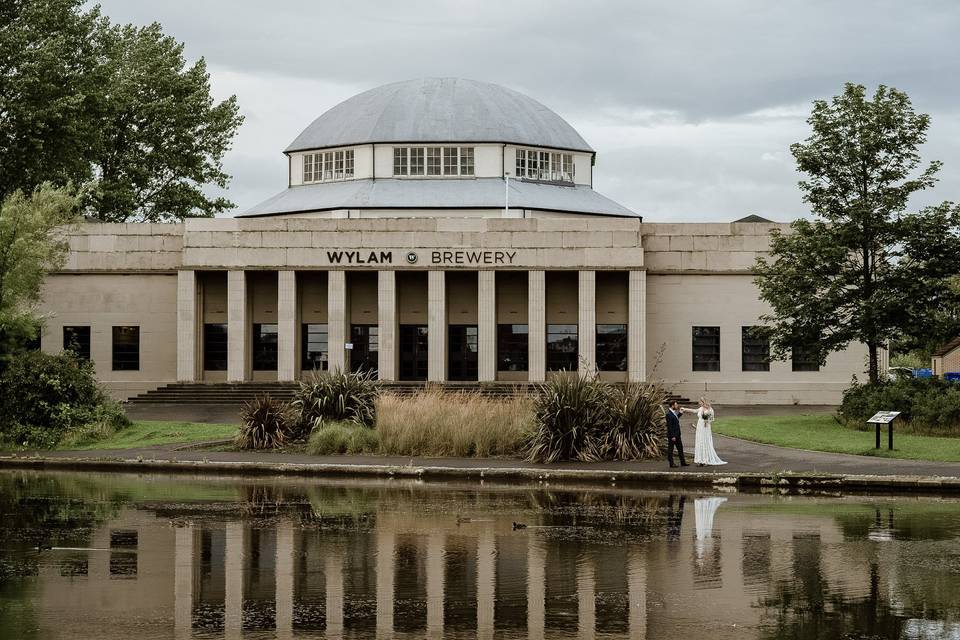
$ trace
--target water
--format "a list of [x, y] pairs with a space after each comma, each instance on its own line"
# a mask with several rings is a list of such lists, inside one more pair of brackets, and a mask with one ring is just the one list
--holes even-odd
[[960, 501], [922, 497], [819, 497], [655, 492], [624, 488], [553, 487], [383, 480], [255, 480], [177, 476], [1, 472], [0, 485], [0, 638], [430, 638], [788, 638], [793, 639], [960, 638]]

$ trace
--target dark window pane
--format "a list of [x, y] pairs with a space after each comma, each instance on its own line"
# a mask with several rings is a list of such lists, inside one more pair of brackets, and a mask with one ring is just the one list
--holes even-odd
[[448, 376], [451, 381], [474, 381], [478, 379], [478, 327], [474, 325], [449, 325], [448, 330]]
[[399, 379], [404, 380], [426, 380], [428, 371], [428, 334], [426, 325], [399, 325]]
[[578, 326], [574, 324], [566, 324], [562, 325], [547, 325], [546, 345], [547, 355], [547, 369], [554, 371], [564, 370], [569, 371], [576, 371], [578, 367]]
[[379, 338], [377, 325], [351, 325], [351, 338], [352, 348], [350, 352], [350, 363], [351, 371], [377, 374], [378, 365]]
[[761, 327], [742, 327], [742, 371], [770, 371], [770, 343], [768, 338], [760, 333]]
[[815, 349], [807, 346], [795, 346], [792, 350], [792, 370], [795, 372], [815, 372], [820, 370], [820, 363]]
[[204, 363], [203, 368], [207, 371], [227, 371], [227, 354], [228, 350], [227, 331], [227, 324], [204, 324], [204, 341], [203, 345], [204, 357]]
[[74, 352], [78, 358], [85, 360], [90, 360], [90, 341], [91, 331], [89, 326], [63, 326], [63, 349]]
[[529, 340], [528, 325], [524, 324], [502, 324], [498, 326], [497, 345], [498, 371], [528, 371]]
[[304, 323], [302, 327], [302, 338], [301, 343], [302, 351], [301, 358], [302, 362], [301, 366], [303, 370], [311, 370], [326, 371], [328, 367], [328, 324], [318, 324]]
[[692, 332], [693, 359], [692, 366], [693, 371], [720, 371], [720, 327], [693, 327]]
[[276, 324], [253, 324], [253, 370], [258, 371], [276, 371], [278, 359], [278, 330]]
[[627, 343], [627, 324], [598, 324], [596, 328], [596, 354], [597, 370], [602, 371], [626, 371], [628, 354]]
[[117, 371], [129, 370], [134, 371], [139, 370], [140, 330], [139, 326], [117, 326], [112, 328], [112, 370]]

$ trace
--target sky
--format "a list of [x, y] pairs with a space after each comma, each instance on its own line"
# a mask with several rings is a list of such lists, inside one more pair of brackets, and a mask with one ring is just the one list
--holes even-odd
[[215, 98], [236, 95], [245, 121], [223, 163], [233, 178], [227, 192], [239, 213], [287, 187], [287, 162], [281, 151], [315, 118], [347, 97], [382, 84], [419, 77], [464, 77], [501, 84], [529, 95], [563, 116], [597, 152], [594, 188], [654, 222], [730, 221], [753, 213], [783, 222], [807, 215], [789, 145], [807, 137], [811, 102], [841, 93], [845, 82], [896, 87], [909, 95], [916, 110], [932, 117], [923, 159], [944, 161], [939, 185], [913, 198], [912, 209], [960, 197], [960, 5], [956, 0], [890, 1], [881, 0], [551, 1], [377, 1], [133, 0], [100, 0], [103, 11], [114, 23], [161, 24], [165, 32], [183, 42], [188, 59], [206, 58]]

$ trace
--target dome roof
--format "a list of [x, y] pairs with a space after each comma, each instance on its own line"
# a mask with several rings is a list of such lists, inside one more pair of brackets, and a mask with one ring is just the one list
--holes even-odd
[[313, 121], [287, 148], [285, 152], [362, 144], [400, 142], [489, 142], [510, 143], [589, 152], [594, 151], [564, 119], [540, 103], [525, 95], [495, 84], [456, 78], [424, 78], [388, 84], [357, 95], [335, 106]]

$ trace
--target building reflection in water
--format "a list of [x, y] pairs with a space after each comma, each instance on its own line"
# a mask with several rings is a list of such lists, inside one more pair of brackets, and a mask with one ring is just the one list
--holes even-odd
[[[224, 505], [220, 508], [126, 507], [91, 536], [88, 544], [97, 551], [63, 553], [57, 573], [47, 576], [50, 606], [76, 606], [78, 619], [96, 598], [117, 598], [116, 616], [124, 605], [141, 618], [171, 618], [177, 640], [210, 634], [230, 639], [269, 633], [264, 637], [489, 638], [659, 638], [681, 625], [692, 630], [733, 630], [753, 635], [852, 598], [865, 602], [857, 616], [880, 610], [885, 584], [891, 593], [897, 588], [896, 555], [886, 554], [882, 544], [896, 543], [892, 516], [881, 523], [888, 532], [878, 544], [877, 523], [865, 524], [864, 545], [844, 545], [850, 534], [833, 517], [817, 515], [785, 517], [751, 508], [757, 497], [650, 495], [590, 498], [555, 495], [517, 498], [468, 492], [456, 511], [392, 501], [393, 494], [385, 491], [358, 510], [324, 513], [325, 499], [274, 498], [269, 509]], [[71, 591], [71, 581], [82, 578], [97, 596]], [[885, 620], [899, 629], [902, 625], [887, 610]], [[112, 637], [131, 637], [126, 629]]]

